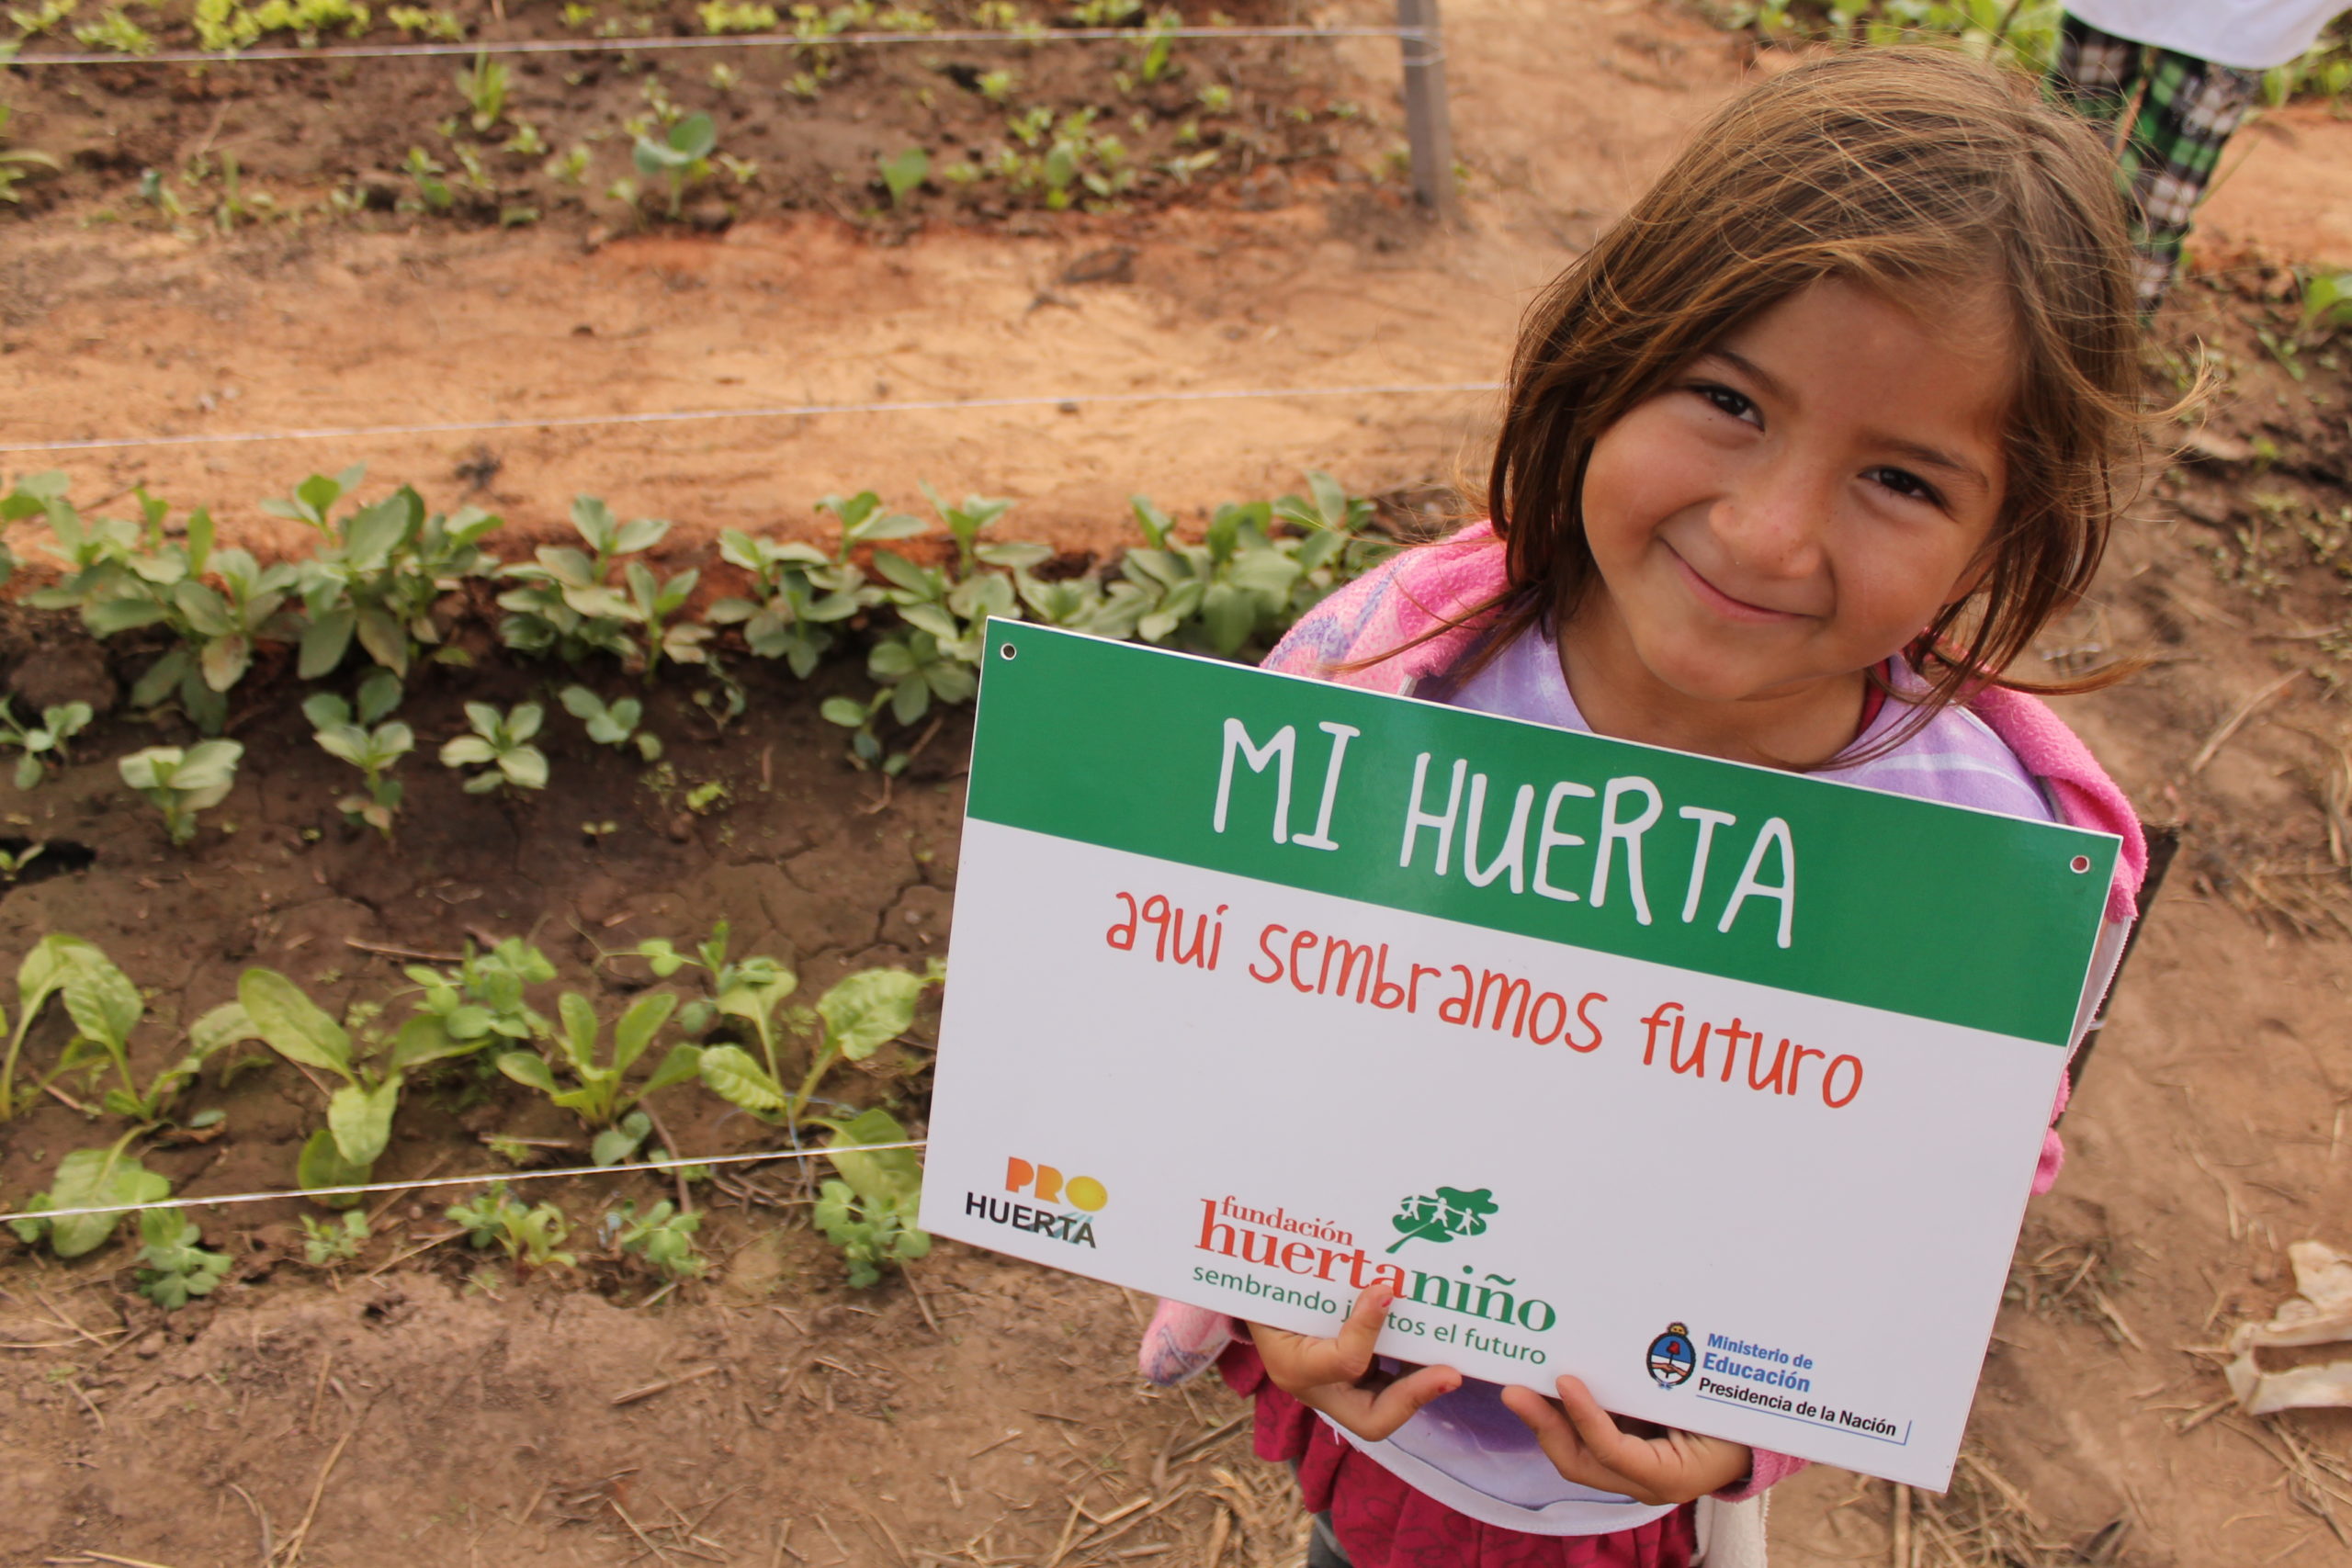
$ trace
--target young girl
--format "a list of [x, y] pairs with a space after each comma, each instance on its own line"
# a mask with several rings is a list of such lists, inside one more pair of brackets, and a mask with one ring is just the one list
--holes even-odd
[[[1318, 606], [1274, 650], [1266, 667], [1752, 763], [1820, 772], [1892, 792], [2117, 832], [2126, 842], [2080, 1035], [2112, 971], [2145, 857], [2130, 806], [2051, 712], [2000, 674], [2086, 588], [2099, 561], [2141, 423], [2131, 254], [2109, 158], [2091, 132], [1996, 70], [1951, 54], [1845, 52], [1755, 87], [1713, 117], [1655, 187], [1533, 306], [1518, 348], [1487, 494], [1492, 520], [1401, 556]], [[1656, 1568], [1761, 1562], [1761, 1510], [1692, 1506], [1755, 1496], [1803, 1462], [1708, 1436], [1620, 1425], [1569, 1375], [1547, 1396], [1373, 1358], [1387, 1293], [1375, 1286], [1333, 1340], [1311, 1338], [1163, 1303], [1142, 1348], [1145, 1375], [1166, 1383], [1216, 1362], [1235, 1390], [1255, 1396], [1257, 1453], [1293, 1463], [1317, 1526], [1310, 1562], [1374, 1568]], [[2035, 1189], [2056, 1174], [2054, 1131]], [[1949, 940], [1921, 910], [1922, 939]]]

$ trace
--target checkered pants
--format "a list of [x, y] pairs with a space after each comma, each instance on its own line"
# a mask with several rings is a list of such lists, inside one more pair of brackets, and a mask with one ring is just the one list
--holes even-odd
[[2177, 268], [2193, 212], [2215, 170], [2222, 147], [2256, 102], [2262, 73], [2219, 65], [2199, 58], [2114, 37], [2067, 14], [2048, 85], [2052, 93], [2092, 119], [2113, 129], [2120, 184], [2132, 200], [2137, 289], [2143, 312], [2154, 312]]

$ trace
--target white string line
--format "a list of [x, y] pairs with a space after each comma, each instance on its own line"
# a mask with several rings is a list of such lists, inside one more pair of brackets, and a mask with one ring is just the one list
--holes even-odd
[[844, 1153], [866, 1153], [924, 1148], [928, 1140], [913, 1139], [883, 1144], [665, 1159], [545, 1170], [522, 1170], [282, 1190], [180, 1197], [142, 1203], [65, 1207], [0, 1213], [0, 1224], [29, 1219], [53, 1220], [80, 1216], [352, 1195], [359, 1195], [440, 1187], [678, 1169], [687, 1168], [813, 1158]]
[[528, 55], [744, 48], [872, 46], [921, 43], [1032, 45], [1051, 42], [1201, 40], [1238, 39], [1413, 39], [1435, 44], [1434, 29], [1366, 26], [1264, 26], [1221, 28], [1050, 29], [1033, 34], [994, 30], [946, 30], [924, 32], [854, 32], [817, 38], [780, 32], [678, 38], [516, 39], [466, 42], [366, 45], [311, 49], [274, 45], [223, 51], [176, 50], [138, 54], [112, 51], [68, 51], [20, 53], [0, 63], [14, 66], [235, 63], [249, 62], [445, 57], [486, 54]]
[[76, 439], [0, 444], [0, 454], [26, 454], [162, 446], [246, 444], [285, 441], [359, 440], [380, 437], [660, 424], [737, 419], [779, 419], [839, 414], [880, 414], [1077, 405], [1131, 405], [1164, 402], [1201, 402], [1261, 399], [1404, 396], [1496, 391], [1504, 388], [1500, 381], [1392, 384], [1340, 387], [1213, 389], [955, 399], [878, 402], [817, 403], [604, 415], [564, 415], [252, 432]]

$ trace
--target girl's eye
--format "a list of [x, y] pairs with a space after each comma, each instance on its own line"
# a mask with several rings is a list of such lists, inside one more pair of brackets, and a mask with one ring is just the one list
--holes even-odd
[[1936, 490], [1916, 475], [1898, 468], [1883, 467], [1867, 471], [1870, 479], [1899, 495], [1932, 504], [1941, 504], [1941, 497]]
[[1735, 418], [1752, 422], [1757, 409], [1753, 400], [1741, 392], [1723, 385], [1701, 383], [1690, 389], [1718, 410]]

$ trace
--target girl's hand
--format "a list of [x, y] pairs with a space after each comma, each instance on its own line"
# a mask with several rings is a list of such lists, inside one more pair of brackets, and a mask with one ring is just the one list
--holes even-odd
[[1385, 1440], [1427, 1403], [1461, 1386], [1461, 1374], [1446, 1367], [1422, 1367], [1398, 1379], [1373, 1371], [1374, 1346], [1394, 1294], [1393, 1287], [1376, 1284], [1364, 1290], [1336, 1338], [1318, 1338], [1252, 1324], [1251, 1335], [1269, 1376], [1277, 1387], [1367, 1441]]
[[1557, 1380], [1558, 1404], [1532, 1390], [1513, 1385], [1503, 1390], [1502, 1400], [1535, 1434], [1543, 1450], [1565, 1479], [1654, 1505], [1685, 1503], [1738, 1483], [1751, 1472], [1752, 1450], [1747, 1445], [1661, 1427], [1653, 1438], [1624, 1432], [1577, 1378], [1564, 1375]]

